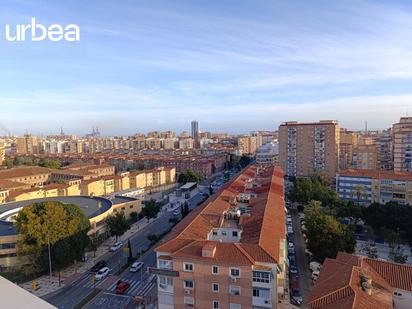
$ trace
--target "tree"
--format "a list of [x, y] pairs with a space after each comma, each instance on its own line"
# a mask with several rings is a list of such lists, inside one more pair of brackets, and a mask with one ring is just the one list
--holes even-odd
[[308, 248], [321, 263], [326, 257], [335, 258], [338, 251], [342, 251], [352, 253], [354, 250], [356, 242], [353, 231], [348, 227], [338, 222], [333, 216], [326, 214], [324, 209], [319, 201], [310, 202], [305, 211], [305, 218], [306, 234], [308, 238]]
[[110, 235], [116, 237], [116, 239], [125, 233], [130, 227], [130, 226], [127, 221], [123, 212], [117, 212], [116, 214], [108, 216], [106, 219], [106, 223], [109, 229]]
[[59, 161], [46, 159], [41, 159], [38, 164], [39, 166], [47, 168], [56, 169], [60, 169], [61, 167], [61, 163]]
[[188, 169], [181, 173], [178, 178], [178, 182], [181, 184], [185, 184], [189, 182], [195, 182], [200, 183], [203, 179], [203, 174], [198, 171]]
[[352, 191], [352, 196], [353, 196], [357, 198], [357, 202], [360, 203], [362, 199], [366, 198], [367, 196], [367, 191], [365, 186], [361, 185], [356, 185]]
[[137, 222], [138, 218], [138, 213], [136, 212], [131, 212], [130, 214], [130, 218], [132, 222]]
[[141, 215], [142, 217], [146, 217], [148, 219], [156, 217], [162, 206], [153, 199], [144, 202], [144, 207], [142, 208]]
[[45, 271], [48, 267], [48, 246], [50, 243], [51, 251], [52, 269], [58, 270], [83, 257], [85, 249], [89, 241], [87, 234], [90, 228], [90, 224], [86, 215], [78, 206], [69, 204], [63, 204], [59, 202], [40, 202], [24, 207], [18, 214], [16, 218], [16, 226], [19, 233], [18, 248], [18, 256], [29, 256], [33, 263], [29, 265], [24, 270], [29, 273], [33, 273]]

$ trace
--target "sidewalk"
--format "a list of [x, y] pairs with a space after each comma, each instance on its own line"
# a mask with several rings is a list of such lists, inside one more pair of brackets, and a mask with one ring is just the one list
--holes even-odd
[[[77, 265], [72, 265], [62, 270], [60, 274], [61, 280], [61, 286], [59, 286], [59, 282], [58, 273], [53, 272], [52, 280], [50, 281], [49, 275], [45, 275], [34, 280], [39, 284], [39, 289], [35, 291], [32, 290], [32, 281], [26, 282], [18, 285], [21, 287], [35, 295], [40, 297], [56, 291], [62, 288], [66, 285], [68, 285], [75, 281], [90, 269], [98, 259], [109, 252], [109, 249], [116, 241], [114, 237], [110, 237], [98, 247], [95, 257], [93, 252], [85, 252], [89, 258], [86, 262], [78, 262]], [[118, 239], [124, 242], [128, 242], [126, 240], [155, 220], [153, 218], [149, 220], [144, 218], [133, 224], [129, 230]]]

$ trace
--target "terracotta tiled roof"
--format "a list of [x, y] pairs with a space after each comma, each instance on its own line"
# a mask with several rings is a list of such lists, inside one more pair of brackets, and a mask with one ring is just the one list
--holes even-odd
[[[257, 198], [251, 200], [248, 205], [251, 210], [250, 216], [241, 216], [239, 226], [242, 231], [240, 243], [231, 243], [217, 242], [215, 254], [213, 258], [222, 263], [252, 264], [256, 262], [276, 263], [279, 259], [280, 241], [285, 238], [285, 213], [283, 195], [283, 173], [279, 168], [269, 170], [261, 174], [258, 181], [260, 188]], [[202, 249], [212, 229], [221, 226], [224, 213], [232, 207], [238, 194], [248, 181], [256, 178], [257, 167], [253, 165], [247, 168], [231, 182], [225, 185], [218, 194], [211, 197], [205, 203], [194, 210], [179, 223], [165, 239], [165, 243], [156, 248], [156, 252], [168, 252], [174, 256], [197, 259], [199, 258], [212, 259], [208, 257], [202, 257]]]
[[399, 172], [389, 171], [375, 170], [353, 169], [346, 169], [348, 170], [343, 170], [338, 173], [341, 176], [365, 177], [369, 177], [373, 179], [382, 179], [401, 180], [412, 181], [412, 173]]
[[16, 168], [3, 170], [0, 170], [0, 179], [8, 179], [27, 176], [33, 176], [41, 174], [50, 174], [51, 170], [46, 168], [40, 167], [20, 167]]
[[[393, 308], [393, 302], [392, 297], [394, 288], [408, 291], [412, 291], [412, 267], [408, 265], [404, 265], [390, 262], [362, 257], [344, 253], [339, 253], [336, 259], [326, 259], [317, 281], [309, 296], [307, 304], [309, 308], [314, 309], [334, 308], [345, 309], [388, 309]], [[372, 287], [370, 296], [362, 287], [362, 277], [370, 278], [372, 283]]]

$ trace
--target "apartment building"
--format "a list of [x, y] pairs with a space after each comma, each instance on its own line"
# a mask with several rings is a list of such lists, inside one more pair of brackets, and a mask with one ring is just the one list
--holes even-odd
[[393, 144], [394, 166], [394, 171], [399, 172], [412, 172], [412, 117], [402, 117], [399, 122], [400, 123], [393, 124], [392, 130], [393, 134]]
[[312, 123], [300, 123], [296, 121], [286, 122], [279, 126], [279, 163], [287, 176], [306, 177], [311, 175], [316, 171], [323, 171], [329, 178], [334, 178], [339, 166], [339, 127], [337, 121], [329, 120], [321, 120], [320, 122]]
[[375, 202], [384, 204], [390, 202], [394, 202], [405, 205], [407, 204], [412, 205], [412, 174], [399, 172], [376, 170], [360, 170], [350, 169], [341, 171], [336, 176], [336, 190], [340, 198], [357, 202], [366, 205]]
[[194, 210], [175, 227], [162, 244], [155, 249], [157, 256], [157, 267], [150, 270], [158, 276], [158, 297], [159, 309], [186, 308], [238, 309], [247, 308], [276, 308], [284, 294], [285, 276], [286, 242], [283, 173], [279, 167], [261, 168], [254, 165], [244, 170], [238, 177], [229, 183], [216, 195]]
[[412, 296], [412, 266], [400, 264], [338, 252], [336, 259], [326, 258], [317, 280], [308, 297], [307, 306], [310, 309], [328, 309], [332, 308], [347, 309], [368, 309], [372, 308], [393, 309], [407, 309], [411, 308]]
[[38, 142], [37, 137], [27, 134], [22, 137], [18, 137], [17, 140], [17, 153], [20, 154], [35, 154], [39, 153]]
[[147, 170], [130, 172], [129, 178], [130, 180], [130, 188], [146, 188], [160, 186], [168, 184], [176, 183], [176, 169], [172, 167], [173, 168], [167, 167], [158, 167], [158, 168]]
[[5, 158], [5, 145], [4, 141], [0, 140], [0, 166], [3, 165]]
[[278, 161], [278, 144], [272, 143], [268, 143], [263, 145], [257, 150], [256, 155], [256, 164], [259, 166], [273, 166], [277, 165]]
[[374, 170], [379, 168], [378, 159], [378, 151], [377, 146], [374, 142], [373, 144], [360, 144], [352, 150], [352, 167], [355, 169], [370, 169]]
[[383, 131], [379, 135], [376, 140], [378, 156], [378, 168], [382, 170], [393, 170], [394, 166], [393, 165], [393, 142], [391, 129]]
[[51, 170], [47, 168], [37, 167], [20, 167], [16, 168], [3, 170], [0, 170], [0, 180], [7, 180], [15, 182], [27, 184], [33, 186], [40, 186], [48, 184], [51, 180]]
[[344, 128], [340, 128], [339, 152], [339, 168], [342, 169], [347, 169], [352, 167], [353, 165], [352, 158], [353, 160], [353, 149], [357, 147], [359, 135], [359, 133], [357, 132], [350, 131]]

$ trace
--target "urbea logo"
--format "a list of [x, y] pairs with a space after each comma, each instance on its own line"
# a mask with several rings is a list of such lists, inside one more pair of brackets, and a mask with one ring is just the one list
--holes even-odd
[[74, 24], [70, 24], [64, 27], [58, 24], [53, 24], [47, 27], [45, 25], [37, 23], [33, 16], [31, 19], [31, 24], [23, 25], [25, 24], [20, 24], [16, 25], [16, 29], [14, 35], [12, 32], [11, 27], [8, 23], [5, 27], [5, 36], [6, 40], [11, 42], [18, 41], [24, 41], [29, 38], [31, 38], [31, 41], [44, 41], [47, 37], [50, 41], [57, 42], [63, 40], [70, 42], [80, 41], [80, 27]]

